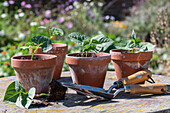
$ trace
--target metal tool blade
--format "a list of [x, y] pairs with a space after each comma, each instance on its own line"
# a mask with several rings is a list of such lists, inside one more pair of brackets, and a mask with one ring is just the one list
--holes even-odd
[[92, 97], [103, 98], [111, 99], [115, 96], [113, 94], [109, 93], [106, 92], [105, 89], [96, 87], [88, 86], [84, 85], [80, 85], [71, 83], [62, 83], [63, 86], [66, 87], [70, 88], [81, 93]]
[[170, 85], [167, 85], [168, 88], [167, 93], [170, 94]]

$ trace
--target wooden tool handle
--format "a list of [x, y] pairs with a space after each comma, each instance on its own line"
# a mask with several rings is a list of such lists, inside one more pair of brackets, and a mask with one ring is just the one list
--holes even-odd
[[147, 84], [143, 85], [145, 84], [139, 85], [131, 85], [125, 86], [125, 92], [129, 92], [131, 94], [141, 94], [139, 93], [146, 94], [163, 94], [165, 90], [166, 92], [168, 89], [167, 85], [160, 83], [155, 83], [153, 84]]
[[147, 70], [142, 70], [144, 71], [140, 71], [129, 76], [126, 78], [124, 78], [118, 79], [123, 82], [124, 85], [136, 84], [137, 83], [143, 82], [149, 79], [148, 76], [150, 76], [151, 78], [152, 74], [151, 71]]

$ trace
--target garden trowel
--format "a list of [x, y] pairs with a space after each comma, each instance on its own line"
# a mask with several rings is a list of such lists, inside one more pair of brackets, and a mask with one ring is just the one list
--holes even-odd
[[[80, 85], [69, 83], [62, 83], [63, 86], [70, 88], [77, 91], [78, 92], [83, 94], [86, 95], [93, 97], [97, 97], [110, 98], [108, 99], [115, 97], [112, 95], [117, 95], [117, 93], [124, 89], [120, 89], [125, 87], [123, 86], [126, 85], [134, 84], [138, 83], [143, 82], [149, 79], [149, 77], [152, 81], [153, 82], [149, 81], [149, 82], [154, 83], [153, 79], [151, 78], [152, 74], [149, 70], [143, 70], [131, 75], [126, 78], [122, 78], [115, 82], [114, 83], [109, 89], [106, 93], [105, 89], [101, 88], [93, 87], [92, 86]], [[114, 94], [110, 93], [113, 88], [114, 88], [118, 89]]]
[[115, 97], [118, 93], [122, 91], [126, 93], [133, 94], [164, 94], [168, 93], [169, 95], [170, 91], [170, 85], [163, 84], [161, 83], [145, 84], [141, 84], [135, 85], [133, 84], [129, 85], [125, 85], [124, 88], [120, 88], [113, 93], [108, 92], [106, 91], [102, 88], [93, 87], [89, 86], [73, 84], [65, 83], [64, 82], [63, 86], [70, 88], [78, 92], [88, 96], [97, 98], [106, 99], [111, 99]]

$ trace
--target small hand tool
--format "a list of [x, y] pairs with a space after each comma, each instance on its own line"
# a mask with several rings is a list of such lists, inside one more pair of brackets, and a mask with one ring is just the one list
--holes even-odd
[[102, 88], [93, 87], [89, 86], [73, 84], [68, 83], [64, 83], [63, 86], [70, 88], [78, 92], [88, 96], [102, 99], [111, 99], [115, 97], [119, 92], [124, 91], [125, 93], [136, 94], [168, 94], [166, 93], [170, 94], [170, 85], [163, 84], [161, 83], [145, 84], [134, 85], [134, 84], [129, 85], [125, 85], [124, 88], [120, 88], [113, 93], [109, 93], [107, 92]]
[[[115, 82], [114, 83], [109, 89], [106, 93], [105, 89], [101, 88], [93, 87], [91, 86], [81, 85], [69, 83], [62, 83], [63, 86], [70, 88], [77, 91], [77, 92], [81, 93], [85, 95], [92, 96], [90, 97], [106, 98], [110, 99], [114, 97], [113, 95], [117, 95], [118, 93], [124, 89], [124, 85], [128, 85], [138, 83], [143, 82], [149, 79], [149, 78], [153, 81], [150, 83], [154, 83], [153, 79], [151, 78], [152, 74], [149, 70], [143, 70], [131, 75], [126, 78], [122, 78]], [[119, 89], [114, 93], [115, 94], [110, 93], [113, 88]]]
[[[113, 83], [113, 85], [109, 88], [108, 93], [110, 93], [113, 88], [120, 89], [118, 88], [123, 88], [124, 85], [127, 85], [139, 83], [146, 81], [150, 82], [151, 83], [155, 83], [153, 79], [151, 78], [152, 74], [151, 71], [147, 70], [142, 70], [144, 71], [140, 71], [133, 74], [125, 78], [122, 78], [117, 81]], [[152, 82], [148, 80], [149, 79], [153, 80], [152, 81]]]

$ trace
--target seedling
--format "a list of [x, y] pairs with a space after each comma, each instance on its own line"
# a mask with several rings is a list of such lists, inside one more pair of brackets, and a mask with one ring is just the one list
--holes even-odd
[[48, 38], [47, 36], [37, 35], [31, 38], [31, 41], [33, 42], [30, 42], [26, 43], [26, 45], [20, 48], [25, 49], [33, 49], [33, 54], [32, 52], [31, 60], [33, 60], [34, 55], [38, 48], [41, 47], [42, 52], [46, 52], [50, 50], [52, 47], [52, 43], [51, 38], [57, 36], [62, 36], [64, 33], [62, 29], [56, 28], [53, 27], [49, 29], [50, 28], [43, 26], [38, 27], [41, 29], [45, 29], [48, 33]]
[[[123, 41], [119, 43], [114, 44], [116, 45], [114, 46], [118, 49], [128, 50], [130, 54], [131, 53], [137, 52], [135, 53], [139, 52], [152, 51], [155, 46], [152, 44], [148, 42], [143, 42], [137, 38], [135, 33], [133, 29], [131, 36], [131, 39], [126, 41]], [[139, 50], [136, 50], [134, 51], [135, 48], [139, 48]]]
[[30, 88], [30, 89], [27, 93], [25, 89], [25, 88], [22, 87], [20, 82], [19, 81], [15, 81], [11, 83], [6, 90], [6, 92], [4, 97], [3, 102], [12, 103], [14, 103], [19, 107], [28, 109], [31, 104], [34, 97], [35, 95], [36, 97], [43, 96], [49, 96], [49, 94], [43, 94], [37, 95], [35, 94], [36, 90], [34, 87]]
[[112, 45], [113, 45], [113, 43], [114, 41], [102, 33], [100, 33], [97, 35], [95, 35], [91, 37], [89, 37], [85, 35], [78, 32], [74, 32], [68, 35], [68, 36], [70, 39], [72, 41], [78, 45], [80, 46], [81, 50], [81, 52], [86, 52], [86, 58], [88, 54], [88, 52], [92, 51], [93, 52], [97, 52], [95, 53], [99, 52], [104, 51]]

